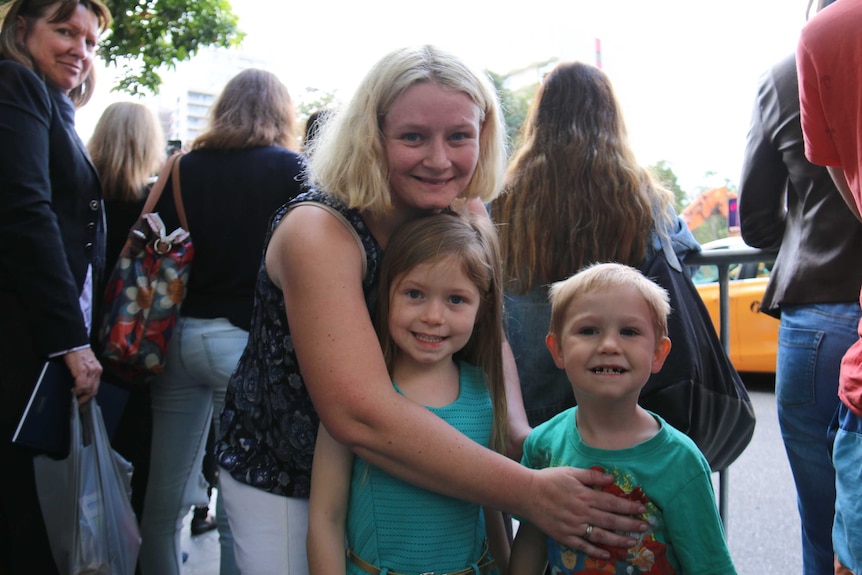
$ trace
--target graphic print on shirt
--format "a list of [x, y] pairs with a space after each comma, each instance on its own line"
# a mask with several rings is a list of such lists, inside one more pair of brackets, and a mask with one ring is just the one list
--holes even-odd
[[646, 511], [639, 517], [649, 525], [649, 529], [643, 533], [623, 533], [637, 540], [636, 546], [626, 549], [622, 549], [598, 545], [611, 553], [610, 559], [598, 559], [558, 543], [548, 537], [548, 559], [552, 575], [562, 575], [579, 574], [583, 575], [624, 574], [672, 575], [676, 573], [667, 556], [667, 545], [656, 538], [656, 532], [661, 531], [662, 519], [661, 511], [646, 495], [632, 476], [616, 468], [608, 472], [598, 465], [591, 468], [612, 475], [615, 481], [610, 485], [606, 486], [601, 490], [634, 501], [638, 501], [646, 507]]

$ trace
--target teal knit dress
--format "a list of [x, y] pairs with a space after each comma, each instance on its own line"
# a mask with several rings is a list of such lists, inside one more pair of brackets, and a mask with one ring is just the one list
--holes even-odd
[[[478, 505], [431, 492], [401, 481], [359, 458], [354, 459], [347, 522], [348, 547], [362, 559], [380, 568], [408, 575], [431, 571], [444, 573], [467, 568], [480, 560], [486, 535], [482, 508]], [[490, 442], [493, 420], [492, 403], [481, 372], [477, 367], [460, 362], [460, 390], [458, 399], [448, 406], [428, 409], [473, 440], [487, 447]], [[366, 575], [364, 571], [347, 560], [348, 575]]]

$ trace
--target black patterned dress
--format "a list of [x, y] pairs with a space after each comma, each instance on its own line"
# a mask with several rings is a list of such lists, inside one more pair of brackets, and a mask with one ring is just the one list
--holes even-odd
[[[262, 256], [255, 290], [254, 305], [248, 343], [230, 380], [221, 417], [221, 434], [215, 447], [219, 465], [239, 482], [282, 496], [305, 498], [309, 496], [312, 459], [320, 419], [313, 406], [301, 374], [287, 320], [282, 291], [269, 279]], [[274, 212], [265, 242], [268, 247], [274, 230], [292, 207], [302, 203], [316, 203], [342, 216], [355, 231], [364, 247], [367, 266], [363, 286], [366, 301], [372, 311], [376, 296], [382, 252], [358, 212], [350, 209], [341, 201], [325, 193], [311, 190], [298, 196]]]

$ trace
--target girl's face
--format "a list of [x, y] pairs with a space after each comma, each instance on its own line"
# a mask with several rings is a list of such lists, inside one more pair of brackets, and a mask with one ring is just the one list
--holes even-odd
[[25, 18], [19, 16], [17, 26], [17, 41], [24, 44], [28, 53], [32, 57], [37, 68], [51, 84], [67, 94], [83, 83], [90, 73], [99, 33], [98, 20], [95, 14], [83, 5], [78, 4], [70, 18], [64, 22], [49, 22], [59, 8], [59, 3], [46, 11], [45, 15], [29, 23]]
[[433, 211], [445, 208], [466, 189], [475, 171], [479, 159], [480, 110], [465, 93], [446, 89], [433, 82], [423, 82], [412, 85], [400, 96], [386, 115], [383, 122], [383, 135], [390, 175], [389, 180], [393, 202], [396, 206], [410, 210]]
[[399, 351], [399, 361], [408, 360], [425, 365], [451, 360], [452, 355], [464, 347], [470, 340], [481, 302], [478, 288], [465, 274], [459, 261], [451, 256], [438, 261], [420, 264], [395, 279], [390, 295], [389, 332]]

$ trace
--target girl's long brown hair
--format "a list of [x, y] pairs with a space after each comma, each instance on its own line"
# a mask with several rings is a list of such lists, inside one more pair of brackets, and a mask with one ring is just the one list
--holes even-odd
[[390, 335], [388, 324], [391, 292], [403, 274], [421, 264], [436, 262], [448, 257], [454, 257], [461, 265], [465, 275], [473, 281], [482, 297], [471, 339], [454, 357], [482, 368], [492, 401], [494, 414], [493, 447], [502, 453], [505, 447], [507, 414], [502, 357], [503, 329], [503, 291], [498, 239], [493, 226], [487, 219], [459, 215], [453, 212], [445, 212], [416, 219], [401, 226], [389, 240], [381, 269], [378, 303], [375, 318], [375, 325], [390, 373], [398, 350]]

